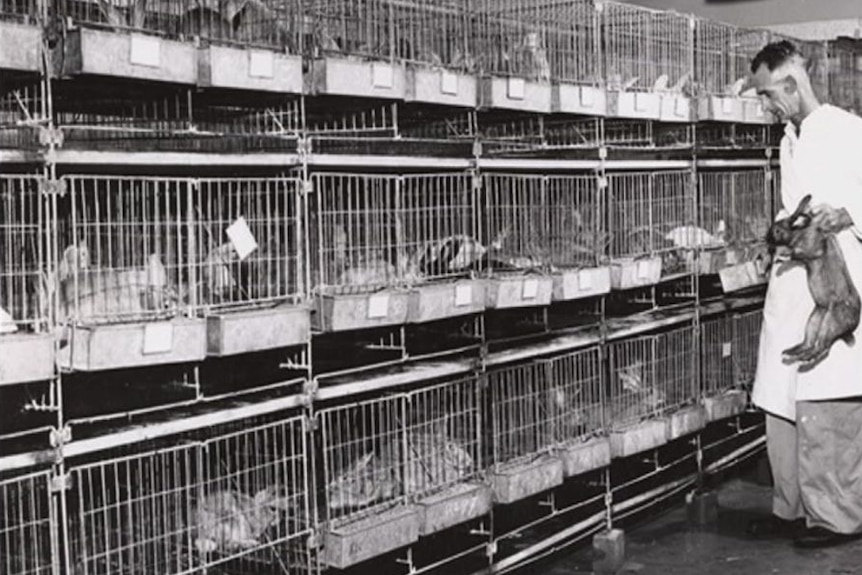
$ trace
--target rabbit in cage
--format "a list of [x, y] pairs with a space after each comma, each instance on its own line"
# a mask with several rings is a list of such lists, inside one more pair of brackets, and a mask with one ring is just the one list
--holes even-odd
[[795, 264], [802, 264], [807, 271], [808, 287], [815, 305], [806, 325], [803, 342], [784, 351], [785, 361], [789, 363], [801, 362], [800, 370], [807, 371], [827, 357], [833, 344], [841, 338], [850, 346], [856, 341], [853, 335], [860, 322], [860, 297], [848, 270], [843, 254], [834, 234], [839, 230], [825, 231], [808, 209], [812, 197], [808, 194], [800, 202], [795, 212], [788, 217], [775, 222], [769, 230], [768, 243], [775, 248], [777, 257], [790, 259], [781, 264], [778, 273]]
[[224, 552], [233, 552], [253, 548], [266, 542], [265, 537], [266, 531], [277, 523], [290, 506], [288, 499], [279, 495], [276, 487], [268, 487], [259, 491], [253, 496], [234, 490], [222, 490], [207, 494], [195, 509], [195, 522], [196, 532], [195, 547], [201, 553]]
[[[427, 485], [438, 486], [449, 483], [467, 475], [474, 470], [474, 460], [460, 443], [441, 433], [411, 433], [407, 437], [407, 451], [405, 459], [399, 437], [389, 439], [384, 445], [363, 455], [327, 485], [327, 498], [330, 511], [365, 507], [407, 493], [415, 493]], [[403, 465], [403, 480], [401, 475]]]
[[667, 400], [665, 392], [650, 381], [645, 382], [644, 363], [642, 359], [635, 359], [617, 370], [616, 375], [620, 386], [612, 397], [612, 404], [609, 415], [610, 423], [621, 422], [629, 422], [642, 419], [662, 409], [666, 404]]
[[550, 81], [551, 73], [547, 50], [539, 33], [535, 32], [529, 32], [523, 36], [522, 41], [507, 55], [507, 59], [513, 62], [514, 72], [526, 74], [530, 79], [546, 82]]

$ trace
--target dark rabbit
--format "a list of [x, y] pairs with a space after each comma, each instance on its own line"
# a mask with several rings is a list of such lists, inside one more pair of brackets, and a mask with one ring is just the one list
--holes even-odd
[[775, 222], [769, 230], [767, 241], [779, 253], [789, 257], [790, 261], [784, 263], [779, 273], [795, 263], [804, 265], [807, 272], [808, 286], [815, 305], [806, 325], [804, 341], [784, 351], [784, 362], [789, 363], [801, 362], [800, 371], [808, 371], [825, 358], [836, 340], [843, 339], [849, 346], [854, 343], [853, 333], [858, 326], [860, 319], [860, 297], [852, 281], [843, 256], [834, 234], [835, 230], [826, 231], [816, 222], [808, 208], [811, 198], [809, 194], [802, 200], [794, 213], [788, 217]]

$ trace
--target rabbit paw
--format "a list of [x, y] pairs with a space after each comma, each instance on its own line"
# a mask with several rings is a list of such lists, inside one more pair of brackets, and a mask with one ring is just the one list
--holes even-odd
[[804, 342], [794, 346], [786, 349], [782, 352], [784, 363], [788, 364], [798, 362], [803, 355], [811, 351], [805, 347]]
[[809, 371], [815, 367], [829, 355], [829, 349], [825, 349], [818, 352], [812, 355], [801, 360], [801, 365], [799, 366], [798, 371], [803, 373]]

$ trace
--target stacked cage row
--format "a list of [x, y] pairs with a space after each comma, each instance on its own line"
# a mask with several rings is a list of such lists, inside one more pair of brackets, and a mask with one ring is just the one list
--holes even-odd
[[[57, 60], [61, 75], [107, 76], [219, 88], [240, 88], [287, 94], [313, 93], [334, 96], [366, 96], [425, 103], [549, 113], [572, 113], [683, 122], [699, 119], [759, 123], [772, 121], [744, 84], [751, 58], [763, 44], [783, 37], [764, 30], [747, 29], [674, 12], [654, 10], [611, 1], [580, 0], [563, 4], [542, 0], [411, 0], [352, 0], [348, 2], [284, 0], [250, 0], [243, 2], [183, 2], [69, 1], [51, 3], [47, 21], [60, 24], [45, 27], [51, 49], [64, 55]], [[39, 46], [39, 3], [31, 1], [8, 5], [10, 38], [24, 41], [21, 30], [35, 29], [34, 46]], [[798, 42], [813, 63], [819, 94], [827, 100], [831, 75], [840, 94], [843, 82], [832, 73], [825, 43]], [[0, 66], [39, 72], [42, 64], [37, 56], [27, 54]], [[98, 55], [104, 50], [124, 57], [106, 60]]]

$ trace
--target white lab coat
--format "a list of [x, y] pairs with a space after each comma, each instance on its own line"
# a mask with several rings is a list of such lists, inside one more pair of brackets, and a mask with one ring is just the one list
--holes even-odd
[[[842, 340], [835, 343], [826, 359], [809, 372], [798, 373], [798, 364], [786, 365], [782, 362], [782, 351], [803, 341], [806, 321], [814, 306], [807, 284], [806, 271], [799, 265], [777, 276], [773, 265], [765, 302], [757, 369], [752, 394], [753, 403], [767, 412], [794, 421], [796, 416], [796, 401], [837, 399], [862, 395], [862, 326], [855, 332], [856, 344], [850, 348]], [[862, 229], [862, 118], [824, 103], [802, 121], [799, 138], [794, 125], [788, 123], [781, 144], [781, 199], [783, 207], [777, 218], [787, 217], [807, 193], [812, 195], [811, 206], [822, 203], [847, 210], [855, 224], [854, 229], [841, 232], [837, 238], [855, 286], [862, 294], [862, 245], [857, 237]]]

